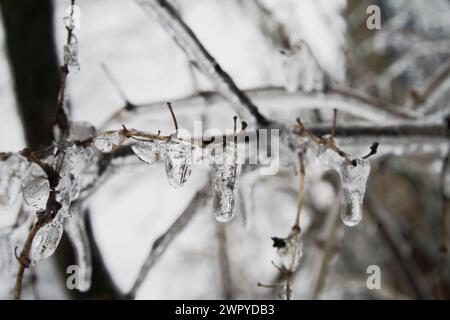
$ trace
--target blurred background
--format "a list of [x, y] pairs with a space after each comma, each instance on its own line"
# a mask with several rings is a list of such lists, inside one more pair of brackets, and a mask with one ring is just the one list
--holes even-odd
[[[242, 90], [287, 88], [286, 54], [299, 40], [306, 43], [328, 86], [357, 93], [362, 106], [360, 111], [339, 113], [338, 124], [367, 123], [388, 108], [391, 112], [425, 115], [414, 124], [417, 132], [392, 138], [355, 136], [348, 143], [351, 152], [366, 152], [371, 143], [381, 138], [380, 153], [373, 160], [365, 201], [363, 222], [352, 228], [342, 225], [336, 205], [338, 195], [335, 179], [331, 174], [308, 176], [302, 218], [303, 258], [293, 279], [295, 299], [437, 299], [450, 297], [449, 259], [446, 251], [448, 227], [448, 193], [444, 189], [450, 175], [442, 172], [447, 154], [446, 119], [449, 113], [450, 4], [449, 0], [383, 0], [375, 1], [353, 0], [185, 0], [172, 2], [203, 44]], [[215, 89], [214, 83], [191, 66], [188, 59], [163, 28], [133, 1], [105, 0], [76, 0], [81, 9], [81, 28], [77, 32], [81, 70], [69, 77], [68, 92], [73, 120], [89, 122], [97, 128], [120, 128], [121, 124], [144, 130], [170, 132], [173, 123], [162, 101], [181, 101], [174, 105], [180, 126], [191, 129], [195, 120], [202, 120], [205, 128], [232, 128], [233, 106], [223, 99], [187, 103], [183, 98]], [[226, 225], [216, 222], [209, 206], [202, 206], [149, 272], [137, 294], [136, 299], [271, 299], [276, 297], [274, 290], [257, 287], [257, 283], [275, 283], [280, 273], [270, 262], [278, 259], [270, 237], [287, 235], [295, 217], [298, 178], [291, 171], [282, 169], [276, 176], [244, 176], [241, 183], [243, 205], [236, 218]], [[184, 189], [173, 189], [168, 185], [162, 164], [150, 167], [136, 161], [121, 166], [84, 205], [93, 256], [92, 289], [86, 293], [66, 289], [66, 268], [73, 259], [72, 247], [64, 237], [54, 257], [36, 264], [35, 277], [25, 279], [24, 299], [123, 298], [130, 289], [153, 243], [179, 216], [208, 179], [209, 170], [197, 167]], [[50, 143], [49, 129], [54, 120], [60, 78], [59, 71], [66, 34], [63, 22], [69, 0], [0, 0], [0, 151], [17, 151], [26, 147], [37, 148]], [[296, 88], [289, 99], [256, 100], [261, 112], [271, 119], [290, 126], [299, 114], [307, 125], [329, 124], [333, 115], [327, 96]], [[381, 290], [368, 290], [366, 268], [375, 264], [381, 269]], [[374, 4], [381, 8], [381, 30], [370, 30], [366, 25], [368, 7]], [[0, 299], [10, 299], [15, 279], [10, 273], [0, 275]], [[125, 113], [109, 122], [111, 115], [128, 104], [148, 106], [138, 113]], [[0, 216], [0, 226], [5, 227], [13, 220], [8, 212]], [[345, 94], [331, 100], [344, 105]], [[376, 126], [387, 125], [379, 116]], [[350, 94], [350, 104], [360, 108]]]

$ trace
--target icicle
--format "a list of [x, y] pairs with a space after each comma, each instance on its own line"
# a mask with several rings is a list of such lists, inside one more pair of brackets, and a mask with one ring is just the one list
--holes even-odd
[[[234, 217], [236, 210], [236, 204], [238, 197], [238, 189], [237, 180], [239, 176], [241, 167], [237, 162], [237, 156], [234, 148], [225, 148], [225, 150], [214, 155], [213, 161], [211, 165], [211, 170], [212, 180], [214, 188], [213, 207], [216, 219], [220, 222], [228, 222]], [[215, 148], [215, 152], [219, 151]]]
[[104, 153], [109, 153], [114, 151], [120, 144], [124, 142], [125, 138], [121, 131], [108, 131], [110, 132], [105, 132], [100, 134], [95, 137], [94, 142], [95, 147], [100, 151]]
[[358, 225], [362, 218], [363, 208], [363, 202], [366, 186], [370, 171], [370, 163], [367, 161], [357, 160], [357, 166], [349, 165], [344, 165], [341, 173], [342, 189], [343, 191], [341, 207], [341, 217], [344, 224], [351, 227]]
[[64, 55], [63, 53], [64, 62], [68, 67], [70, 72], [78, 72], [80, 69], [80, 67], [78, 55], [78, 41], [75, 35], [73, 33], [72, 35], [72, 42], [68, 44], [64, 45]]
[[31, 163], [27, 172], [22, 182], [24, 205], [27, 210], [34, 212], [39, 212], [45, 210], [49, 196], [50, 190], [50, 186], [49, 181], [47, 175], [43, 169], [39, 165], [35, 163]]
[[44, 226], [38, 231], [33, 240], [30, 255], [32, 260], [36, 261], [48, 258], [54, 253], [59, 243], [62, 236], [64, 227], [63, 223], [65, 218], [59, 213], [52, 221]]
[[321, 91], [324, 86], [324, 75], [309, 47], [306, 43], [300, 42], [291, 51], [282, 51], [283, 57], [282, 65], [285, 77], [285, 87], [288, 92], [294, 92], [300, 89], [302, 89], [307, 92], [315, 90]]
[[192, 172], [192, 160], [191, 145], [182, 143], [168, 143], [165, 147], [164, 153], [165, 167], [168, 180], [170, 185], [176, 188], [182, 187], [186, 182]]
[[140, 160], [148, 164], [152, 164], [157, 161], [158, 161], [160, 157], [159, 146], [157, 143], [147, 142], [139, 142], [139, 143], [133, 146], [132, 145], [132, 150]]
[[89, 291], [91, 285], [92, 267], [92, 263], [91, 250], [88, 238], [83, 215], [79, 213], [66, 220], [65, 225], [65, 229], [69, 239], [75, 252], [76, 265], [80, 268], [77, 274], [77, 289], [83, 292]]
[[21, 191], [21, 181], [24, 176], [29, 164], [27, 160], [23, 157], [17, 154], [7, 154], [4, 160], [0, 160], [0, 210], [6, 210], [10, 208], [15, 202], [18, 198]]

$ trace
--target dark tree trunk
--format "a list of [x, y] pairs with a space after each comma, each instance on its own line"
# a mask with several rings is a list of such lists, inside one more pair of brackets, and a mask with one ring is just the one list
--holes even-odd
[[32, 0], [0, 0], [2, 16], [5, 32], [7, 48], [12, 74], [14, 81], [18, 110], [22, 120], [28, 145], [32, 148], [51, 143], [50, 126], [54, 119], [57, 106], [58, 87], [60, 79], [53, 35], [53, 8], [50, 0], [42, 0], [38, 1]]
[[[51, 0], [0, 0], [1, 15], [5, 31], [7, 50], [14, 83], [18, 110], [22, 121], [28, 146], [33, 149], [51, 144], [51, 127], [54, 122], [57, 108], [57, 98], [60, 85], [60, 70], [56, 53], [53, 24], [53, 4]], [[86, 219], [93, 256], [93, 270], [92, 289], [85, 295], [74, 290], [68, 293], [72, 298], [117, 298], [121, 297], [106, 269], [94, 239], [89, 219]], [[68, 265], [74, 264], [73, 252], [67, 240], [64, 236], [56, 254], [62, 277], [67, 276], [65, 271]]]

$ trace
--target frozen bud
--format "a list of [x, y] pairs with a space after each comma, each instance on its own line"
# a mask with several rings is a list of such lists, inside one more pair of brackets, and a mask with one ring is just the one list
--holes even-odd
[[[284, 268], [291, 271], [295, 271], [297, 268], [300, 260], [302, 256], [302, 246], [300, 242], [299, 234], [286, 239], [281, 239], [285, 241], [282, 245], [280, 242], [277, 248], [277, 253], [280, 259], [280, 261]], [[275, 239], [274, 242], [275, 247]], [[277, 239], [279, 238], [274, 238]]]

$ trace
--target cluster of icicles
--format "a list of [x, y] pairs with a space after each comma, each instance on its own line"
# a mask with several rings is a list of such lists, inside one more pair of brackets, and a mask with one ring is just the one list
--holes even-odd
[[[212, 177], [212, 181], [214, 189], [213, 204], [215, 218], [221, 222], [228, 222], [235, 216], [238, 191], [237, 181], [239, 176], [240, 170], [239, 159], [236, 146], [228, 146], [216, 145], [212, 148], [205, 149], [193, 144], [179, 140], [175, 141], [139, 141], [131, 147], [133, 151], [140, 160], [148, 164], [152, 164], [160, 160], [164, 161], [167, 178], [170, 185], [175, 188], [179, 188], [185, 185], [192, 172], [193, 164], [209, 162]], [[125, 139], [121, 131], [112, 131], [97, 135], [94, 141], [95, 146], [102, 152], [107, 153], [114, 151]]]
[[[77, 206], [72, 205], [79, 197], [82, 189], [94, 180], [94, 172], [90, 171], [94, 162], [96, 150], [91, 147], [83, 147], [66, 141], [63, 153], [60, 147], [53, 146], [39, 164], [30, 160], [18, 153], [7, 153], [1, 154], [0, 163], [0, 213], [15, 208], [17, 204], [21, 205], [19, 216], [20, 226], [0, 232], [0, 270], [6, 273], [13, 273], [13, 248], [21, 246], [28, 230], [38, 216], [48, 214], [49, 197], [53, 191], [56, 200], [61, 206], [52, 221], [40, 228], [33, 239], [29, 256], [32, 263], [50, 257], [55, 251], [65, 230], [75, 249], [77, 264], [80, 268], [78, 290], [85, 291], [89, 289], [91, 275], [90, 252], [86, 242], [86, 232], [83, 219], [80, 215]], [[42, 168], [47, 166], [55, 170], [60, 168], [58, 184], [52, 189], [47, 172]], [[62, 153], [64, 154], [62, 166], [59, 165]], [[20, 240], [15, 241], [18, 237], [16, 233], [20, 233]], [[74, 125], [75, 130], [78, 125]]]

